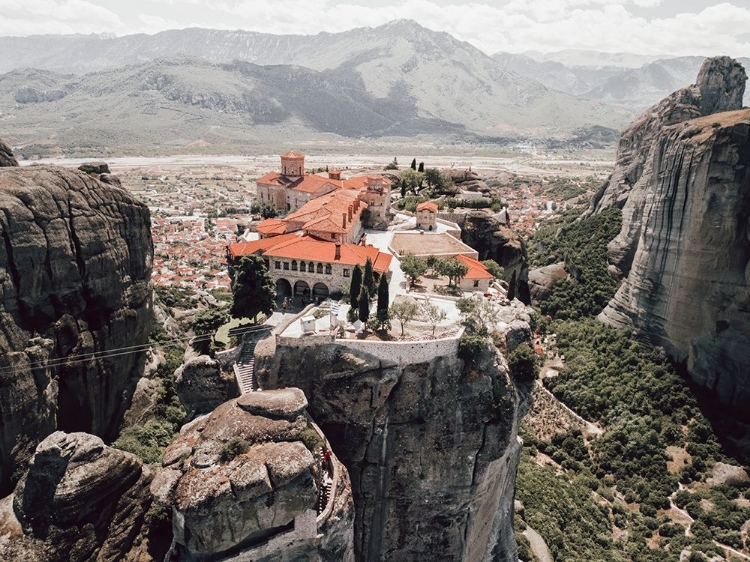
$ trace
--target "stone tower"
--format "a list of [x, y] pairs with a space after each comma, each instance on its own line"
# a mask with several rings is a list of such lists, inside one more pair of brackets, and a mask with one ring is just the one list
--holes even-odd
[[281, 161], [281, 173], [286, 176], [293, 177], [299, 177], [304, 175], [304, 162], [305, 156], [302, 154], [294, 151], [290, 151], [280, 155]]

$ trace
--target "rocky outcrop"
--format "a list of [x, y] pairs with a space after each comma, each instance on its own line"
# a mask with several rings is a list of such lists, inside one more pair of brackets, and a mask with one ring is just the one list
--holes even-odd
[[[358, 561], [398, 560], [517, 561], [512, 528], [512, 513], [516, 470], [520, 452], [517, 430], [524, 399], [509, 376], [504, 358], [489, 346], [476, 356], [473, 364], [464, 363], [452, 349], [425, 362], [394, 362], [382, 348], [376, 355], [338, 343], [304, 346], [273, 342], [270, 337], [256, 347], [256, 371], [262, 388], [299, 386], [310, 401], [310, 412], [323, 429], [337, 455], [347, 467], [351, 477], [356, 512], [355, 543]], [[391, 345], [420, 346], [420, 342], [404, 342]]]
[[27, 474], [21, 479], [13, 495], [0, 501], [0, 557], [4, 560], [34, 560], [40, 562], [114, 560], [138, 560], [143, 562], [155, 559], [144, 546], [143, 522], [151, 504], [149, 488], [153, 472], [134, 455], [105, 446], [100, 438], [84, 433], [67, 434], [59, 431], [49, 436], [38, 445], [29, 465]]
[[237, 396], [237, 384], [233, 375], [227, 375], [222, 372], [219, 362], [205, 355], [201, 355], [188, 361], [175, 371], [175, 389], [180, 400], [188, 413], [189, 418], [211, 412], [218, 406], [232, 397]]
[[[108, 440], [114, 437], [142, 369], [145, 353], [133, 348], [147, 342], [152, 322], [150, 279], [153, 253], [148, 209], [124, 190], [108, 186], [83, 173], [55, 167], [0, 168], [0, 340], [0, 496], [8, 493], [20, 474], [14, 471], [25, 464], [37, 443], [56, 429], [91, 432]], [[131, 352], [107, 354], [125, 347]]]
[[0, 141], [0, 167], [15, 167], [19, 166], [19, 165], [10, 147], [1, 140]]
[[565, 263], [556, 263], [531, 270], [528, 276], [528, 280], [531, 302], [536, 305], [545, 300], [550, 296], [553, 287], [556, 282], [567, 277], [568, 273], [565, 269]]
[[616, 326], [637, 330], [684, 365], [695, 382], [714, 391], [723, 402], [740, 406], [750, 398], [750, 110], [740, 110], [746, 77], [741, 65], [725, 57], [705, 61], [696, 85], [674, 93], [641, 117], [622, 134], [615, 171], [594, 204], [594, 211], [613, 205], [623, 206], [623, 225], [620, 234], [609, 245], [609, 260], [625, 279], [614, 298], [601, 314], [599, 319]]
[[511, 298], [515, 297], [528, 304], [530, 300], [528, 282], [528, 262], [525, 241], [512, 229], [502, 224], [497, 218], [482, 210], [465, 213], [451, 213], [449, 219], [458, 224], [462, 229], [461, 239], [466, 244], [477, 250], [480, 260], [492, 259], [504, 268], [504, 279], [512, 289]]
[[[221, 405], [209, 415], [201, 417], [183, 427], [179, 437], [165, 452], [163, 460], [164, 468], [152, 487], [158, 501], [173, 508], [173, 526], [181, 560], [250, 560], [259, 561], [332, 560], [353, 561], [353, 514], [350, 488], [345, 468], [333, 457], [321, 456], [319, 448], [324, 443], [305, 413], [307, 401], [300, 389], [289, 389], [249, 393]], [[326, 505], [320, 502], [324, 482], [335, 473], [336, 484], [331, 509], [318, 518], [317, 509]]]
[[47, 91], [40, 90], [30, 87], [18, 89], [14, 95], [14, 99], [17, 103], [24, 104], [29, 104], [47, 102], [57, 101], [67, 96], [68, 92], [59, 89]]

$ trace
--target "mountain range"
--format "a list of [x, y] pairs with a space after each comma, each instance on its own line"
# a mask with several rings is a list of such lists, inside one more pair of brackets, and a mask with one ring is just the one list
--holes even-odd
[[627, 53], [613, 54], [567, 51], [556, 54], [488, 55], [446, 33], [431, 31], [410, 20], [398, 20], [379, 27], [313, 35], [280, 35], [194, 28], [120, 37], [101, 35], [58, 35], [0, 38], [0, 47], [6, 55], [0, 64], [0, 108], [3, 133], [22, 156], [56, 153], [150, 153], [218, 146], [223, 152], [309, 141], [370, 143], [374, 139], [405, 139], [422, 134], [427, 142], [507, 143], [522, 140], [592, 146], [615, 142], [617, 133], [647, 101], [691, 82], [701, 57], [651, 60]]

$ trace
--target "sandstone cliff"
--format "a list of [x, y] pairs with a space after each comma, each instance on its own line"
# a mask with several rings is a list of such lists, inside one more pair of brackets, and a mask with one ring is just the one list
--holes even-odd
[[[517, 561], [512, 525], [512, 513], [516, 470], [520, 452], [517, 430], [524, 402], [508, 373], [503, 357], [488, 346], [470, 366], [457, 356], [456, 349], [437, 354], [429, 361], [395, 363], [386, 349], [374, 354], [332, 343], [309, 347], [291, 346], [280, 341], [278, 349], [269, 337], [256, 347], [256, 370], [262, 388], [301, 387], [310, 401], [310, 413], [323, 429], [334, 451], [346, 466], [351, 477], [356, 512], [355, 544], [358, 561], [401, 561], [432, 560], [473, 562], [482, 560]], [[421, 348], [419, 341], [391, 344]]]
[[25, 560], [43, 562], [114, 560], [150, 561], [154, 559], [149, 553], [143, 523], [151, 504], [149, 485], [153, 476], [152, 471], [133, 455], [105, 446], [100, 438], [82, 433], [67, 434], [57, 431], [39, 444], [30, 463], [28, 472], [19, 483], [13, 495], [0, 500], [0, 557], [4, 560]]
[[616, 204], [623, 207], [623, 225], [619, 236], [609, 244], [609, 260], [626, 279], [609, 305], [601, 314], [600, 319], [613, 325], [637, 330], [681, 363], [697, 383], [715, 391], [723, 402], [739, 405], [747, 403], [750, 392], [750, 110], [740, 110], [747, 75], [739, 64], [726, 56], [705, 61], [695, 86], [679, 90], [648, 111], [623, 133], [613, 176], [596, 198], [592, 208], [595, 212]]
[[[350, 486], [346, 470], [333, 455], [329, 460], [319, 449], [324, 443], [305, 413], [307, 401], [300, 389], [290, 389], [249, 393], [225, 403], [208, 415], [203, 416], [184, 426], [179, 436], [165, 452], [162, 469], [152, 487], [158, 502], [172, 509], [174, 534], [180, 560], [228, 560], [261, 562], [322, 561], [353, 562], [353, 514]], [[320, 497], [327, 493], [330, 497], [327, 502]]]
[[[21, 473], [12, 472], [24, 465], [37, 443], [56, 429], [91, 432], [106, 439], [113, 438], [141, 371], [144, 353], [119, 354], [107, 357], [89, 355], [146, 343], [152, 322], [150, 278], [153, 253], [148, 209], [121, 189], [104, 184], [82, 172], [53, 167], [0, 168], [0, 286], [0, 496], [8, 493]], [[76, 355], [75, 361], [63, 360]]]

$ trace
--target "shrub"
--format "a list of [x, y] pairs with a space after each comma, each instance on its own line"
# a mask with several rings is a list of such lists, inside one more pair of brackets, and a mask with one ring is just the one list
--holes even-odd
[[508, 363], [511, 375], [515, 379], [521, 381], [527, 381], [534, 380], [537, 376], [539, 371], [539, 367], [536, 354], [529, 345], [522, 343], [508, 354]]
[[249, 449], [249, 444], [242, 437], [236, 436], [233, 437], [224, 445], [219, 454], [219, 458], [220, 462], [229, 462], [241, 454], [245, 453]]

